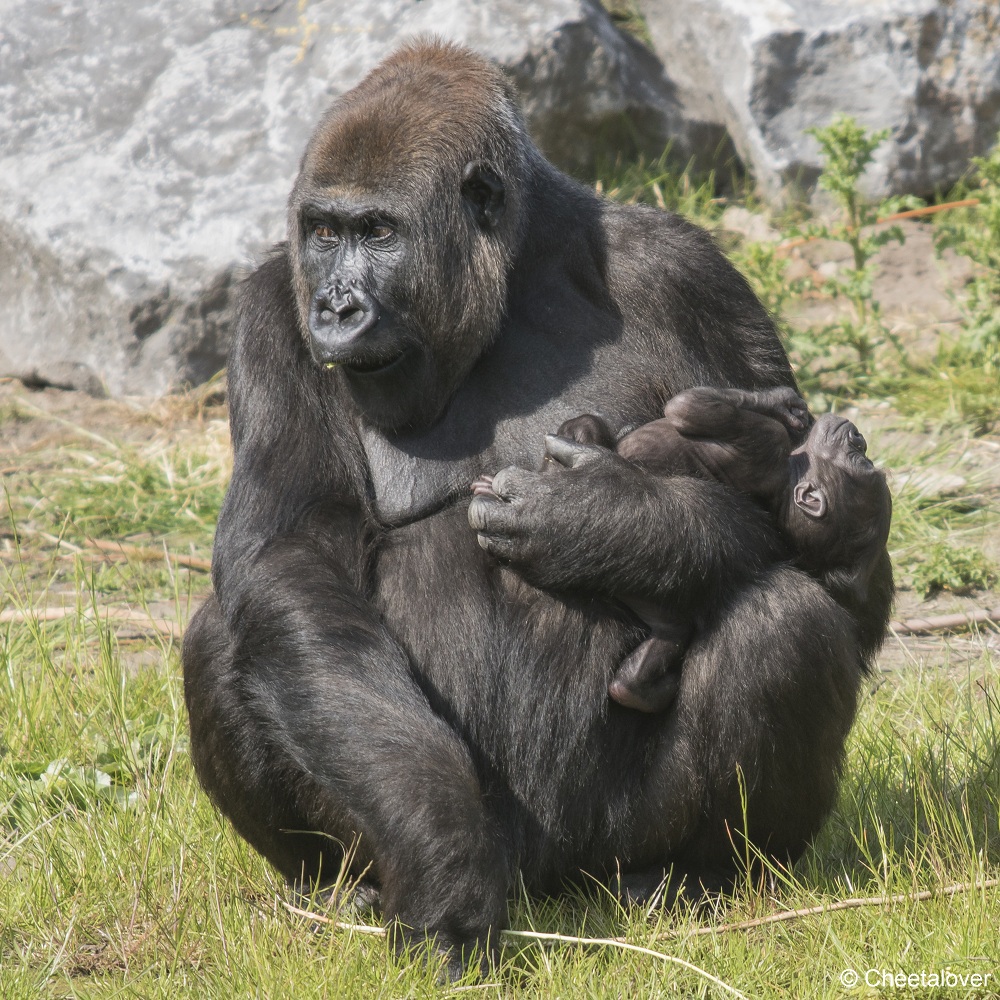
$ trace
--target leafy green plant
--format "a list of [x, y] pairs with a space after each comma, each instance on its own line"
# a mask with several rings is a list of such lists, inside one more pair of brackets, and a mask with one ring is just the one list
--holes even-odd
[[974, 274], [959, 302], [965, 319], [961, 344], [971, 361], [980, 363], [993, 373], [1000, 373], [1000, 134], [998, 141], [986, 156], [972, 159], [971, 193], [978, 201], [978, 205], [943, 213], [936, 228], [935, 245], [939, 253], [949, 247], [971, 260], [975, 266]]
[[825, 354], [825, 349], [817, 346], [812, 336], [792, 326], [787, 319], [786, 309], [789, 304], [801, 296], [809, 284], [807, 278], [788, 279], [789, 262], [776, 243], [749, 241], [730, 252], [731, 259], [746, 278], [774, 321], [786, 350], [793, 359], [803, 392], [814, 386], [815, 379], [811, 376], [811, 363], [816, 357]]
[[997, 401], [1000, 396], [1000, 369], [988, 367], [969, 353], [960, 334], [952, 343], [941, 339], [933, 358], [913, 358], [907, 370], [873, 387], [873, 391], [882, 387], [887, 395], [891, 395], [896, 409], [902, 414], [936, 426], [965, 425], [976, 434], [988, 433], [1000, 419]]
[[819, 142], [824, 167], [817, 184], [832, 195], [841, 216], [836, 222], [812, 221], [800, 232], [808, 238], [845, 242], [851, 250], [850, 266], [824, 283], [824, 289], [835, 296], [844, 296], [851, 304], [854, 315], [812, 332], [818, 349], [845, 347], [853, 351], [856, 374], [862, 378], [873, 374], [876, 350], [886, 343], [892, 343], [901, 358], [905, 356], [901, 345], [883, 321], [879, 304], [873, 293], [873, 272], [872, 259], [879, 249], [891, 242], [904, 243], [906, 238], [900, 226], [874, 228], [878, 220], [906, 208], [918, 207], [922, 202], [910, 196], [871, 202], [859, 191], [859, 184], [877, 149], [889, 135], [888, 129], [871, 133], [850, 116], [839, 115], [826, 127], [806, 130]]
[[987, 588], [997, 579], [992, 567], [980, 550], [970, 547], [955, 547], [942, 542], [935, 545], [927, 552], [923, 561], [916, 566], [913, 575], [913, 587], [925, 597], [940, 590], [947, 590], [957, 594], [967, 593], [973, 590]]
[[67, 757], [44, 760], [15, 762], [0, 770], [0, 820], [21, 828], [32, 826], [45, 817], [66, 808], [82, 810], [108, 805], [128, 809], [136, 807], [140, 797], [135, 785], [140, 774], [155, 774], [162, 770], [173, 736], [173, 725], [162, 712], [150, 712], [141, 718], [125, 720], [121, 739], [101, 740], [91, 763], [80, 764]]

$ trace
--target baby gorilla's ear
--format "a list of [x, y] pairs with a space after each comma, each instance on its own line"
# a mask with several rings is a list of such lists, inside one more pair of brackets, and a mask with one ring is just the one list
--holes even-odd
[[827, 502], [825, 492], [821, 487], [809, 480], [802, 480], [794, 486], [793, 497], [795, 505], [808, 515], [817, 519], [824, 517], [827, 512]]

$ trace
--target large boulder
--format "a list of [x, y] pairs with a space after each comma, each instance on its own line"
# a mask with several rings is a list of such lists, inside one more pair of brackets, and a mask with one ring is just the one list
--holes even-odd
[[825, 0], [639, 0], [653, 43], [685, 100], [700, 109], [704, 118], [724, 123], [740, 153], [769, 197], [779, 197], [790, 183], [809, 190], [820, 170], [817, 141], [804, 130], [828, 124], [836, 112], [849, 113], [871, 129], [890, 128], [891, 134], [866, 177], [868, 194], [927, 193], [949, 186], [966, 171], [969, 158], [991, 147], [1000, 128], [1000, 7], [995, 0], [873, 0], [848, 3]]
[[225, 363], [235, 283], [253, 257], [284, 234], [284, 203], [309, 131], [331, 98], [349, 88], [408, 35], [432, 32], [470, 45], [506, 66], [522, 90], [529, 124], [545, 151], [563, 166], [585, 168], [603, 149], [660, 151], [671, 138], [683, 154], [714, 146], [722, 130], [688, 120], [656, 57], [619, 32], [593, 0], [331, 0], [266, 2], [253, 9], [232, 0], [196, 4], [180, 0], [78, 4], [8, 0], [0, 30], [0, 372], [32, 381], [118, 394], [157, 394], [208, 378]]

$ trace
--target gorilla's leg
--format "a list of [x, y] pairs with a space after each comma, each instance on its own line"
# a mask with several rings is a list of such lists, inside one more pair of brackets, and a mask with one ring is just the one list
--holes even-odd
[[698, 817], [683, 844], [665, 844], [666, 862], [674, 865], [674, 875], [711, 888], [720, 886], [726, 873], [737, 873], [748, 856], [746, 841], [781, 865], [795, 860], [818, 831], [835, 801], [845, 742], [854, 717], [863, 670], [853, 620], [813, 579], [788, 566], [776, 566], [736, 593], [715, 615], [715, 624], [701, 631], [688, 648], [674, 710], [676, 726], [667, 728], [658, 767], [651, 772], [646, 830], [654, 836], [666, 810], [681, 810]]
[[184, 645], [185, 691], [191, 722], [192, 755], [200, 780], [237, 829], [290, 880], [335, 878], [344, 847], [357, 843], [356, 875], [370, 863], [386, 917], [398, 920], [397, 942], [427, 933], [456, 961], [473, 946], [494, 948], [503, 922], [509, 877], [502, 847], [484, 811], [481, 790], [465, 744], [432, 710], [411, 676], [405, 655], [359, 596], [351, 594], [325, 563], [285, 538], [282, 549], [263, 556], [257, 567], [268, 588], [249, 589], [233, 620], [244, 631], [234, 638], [214, 598], [194, 618]]

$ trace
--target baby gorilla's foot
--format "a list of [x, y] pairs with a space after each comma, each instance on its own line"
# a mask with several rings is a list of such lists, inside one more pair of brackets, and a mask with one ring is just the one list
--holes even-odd
[[471, 485], [470, 489], [474, 496], [489, 496], [494, 498], [498, 498], [493, 488], [493, 477], [484, 474], [478, 477]]
[[683, 655], [690, 637], [690, 628], [683, 623], [660, 624], [661, 635], [646, 640], [623, 661], [609, 683], [608, 692], [611, 699], [624, 707], [651, 714], [665, 711], [676, 699], [679, 690]]
[[668, 674], [651, 681], [629, 680], [616, 677], [609, 683], [608, 692], [612, 700], [625, 707], [649, 714], [654, 714], [665, 711], [676, 699], [680, 682], [679, 675]]
[[781, 422], [793, 433], [801, 433], [811, 425], [812, 419], [805, 401], [790, 387], [777, 387], [772, 389], [762, 390], [754, 394], [755, 402], [754, 409]]

